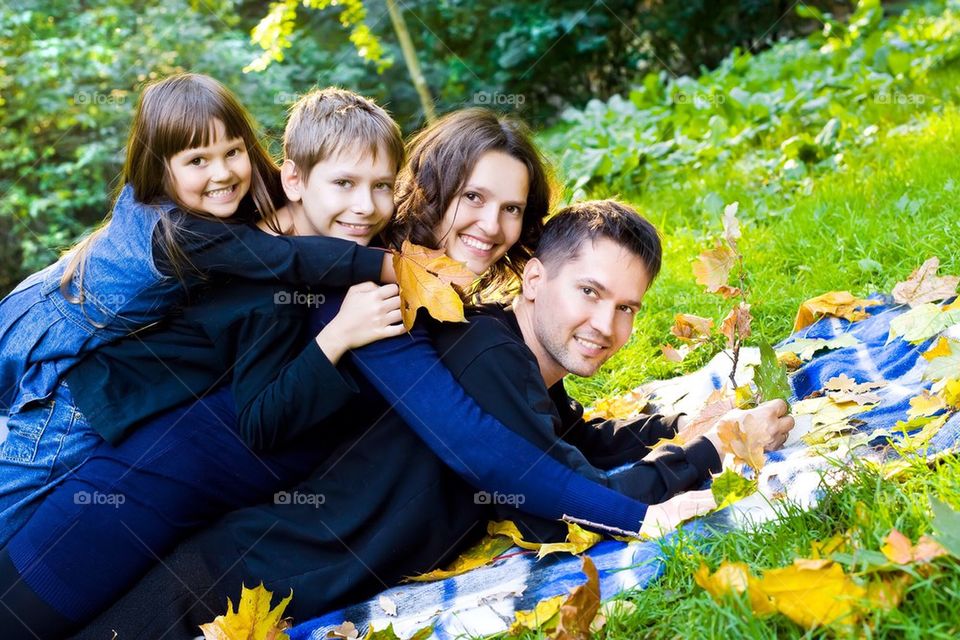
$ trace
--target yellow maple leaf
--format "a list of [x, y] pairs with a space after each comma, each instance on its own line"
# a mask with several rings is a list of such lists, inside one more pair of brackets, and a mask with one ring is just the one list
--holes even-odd
[[717, 424], [717, 433], [726, 451], [733, 454], [736, 462], [746, 464], [758, 471], [764, 466], [764, 450], [765, 432], [764, 425], [760, 419], [751, 414], [747, 414], [741, 422], [730, 420], [723, 420]]
[[201, 630], [206, 640], [288, 640], [288, 635], [282, 632], [290, 626], [286, 620], [281, 619], [284, 610], [292, 599], [292, 592], [271, 610], [272, 592], [266, 590], [262, 583], [252, 590], [242, 585], [241, 599], [235, 612], [232, 602], [227, 599], [227, 613], [216, 617], [212, 622], [200, 625]]
[[946, 403], [943, 398], [938, 395], [934, 395], [925, 389], [921, 394], [910, 399], [910, 408], [907, 413], [908, 421], [918, 417], [924, 417], [933, 415], [939, 411], [946, 408]]
[[439, 569], [415, 576], [404, 578], [408, 581], [421, 582], [436, 581], [463, 574], [471, 570], [488, 564], [512, 547], [514, 543], [511, 538], [495, 534], [490, 534], [463, 552], [445, 569]]
[[440, 321], [459, 322], [465, 321], [462, 299], [452, 285], [456, 285], [462, 289], [470, 286], [476, 277], [465, 265], [450, 258], [441, 250], [431, 250], [405, 240], [400, 251], [393, 254], [393, 262], [400, 291], [402, 321], [408, 331], [412, 328], [418, 308], [424, 307], [432, 317]]
[[938, 557], [950, 555], [948, 551], [939, 543], [926, 535], [921, 536], [916, 545], [911, 544], [910, 539], [896, 529], [892, 529], [885, 539], [881, 551], [890, 561], [898, 564], [927, 563]]
[[840, 621], [850, 623], [855, 622], [857, 601], [866, 595], [866, 591], [845, 574], [840, 566], [828, 560], [797, 559], [792, 566], [765, 571], [756, 586], [772, 599], [777, 610], [798, 624], [808, 629]]
[[591, 407], [584, 411], [583, 419], [589, 421], [597, 418], [608, 419], [629, 419], [637, 416], [649, 405], [650, 395], [635, 390], [616, 396], [600, 399]]
[[727, 245], [718, 244], [715, 248], [701, 253], [693, 266], [693, 271], [697, 283], [705, 286], [708, 292], [720, 293], [726, 297], [731, 297], [738, 294], [740, 290], [727, 286], [730, 270], [736, 265], [737, 257], [733, 250]]
[[864, 319], [870, 315], [863, 308], [878, 305], [880, 301], [857, 298], [847, 291], [834, 291], [810, 299], [801, 304], [796, 317], [793, 331], [795, 332], [813, 323], [819, 315], [826, 315], [844, 318], [852, 322]]
[[517, 611], [513, 622], [507, 633], [512, 636], [519, 635], [525, 630], [537, 630], [543, 628], [555, 628], [560, 608], [568, 596], [559, 595], [542, 600], [536, 604], [534, 609]]
[[745, 563], [724, 561], [712, 576], [706, 565], [702, 563], [694, 575], [695, 582], [709, 593], [718, 602], [732, 595], [747, 592], [751, 607], [755, 614], [762, 616], [774, 613], [776, 609], [770, 599], [762, 590], [757, 587], [757, 579], [750, 573], [749, 569]]
[[952, 352], [950, 341], [944, 336], [940, 336], [935, 345], [922, 354], [926, 360], [931, 361], [939, 357], [950, 356]]
[[939, 267], [939, 258], [931, 257], [912, 273], [908, 279], [895, 285], [892, 292], [894, 300], [901, 304], [905, 303], [912, 307], [925, 303], [939, 301], [955, 295], [960, 278], [956, 276], [937, 276], [936, 273]]
[[565, 542], [561, 543], [546, 543], [541, 546], [537, 554], [538, 559], [543, 557], [551, 553], [562, 552], [570, 553], [575, 555], [583, 552], [597, 544], [602, 540], [602, 535], [591, 531], [586, 530], [574, 523], [567, 523], [568, 531]]

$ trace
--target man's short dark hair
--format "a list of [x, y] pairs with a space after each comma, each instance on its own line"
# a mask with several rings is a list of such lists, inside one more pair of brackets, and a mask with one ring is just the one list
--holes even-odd
[[534, 256], [547, 266], [575, 259], [585, 241], [594, 241], [598, 238], [608, 238], [640, 258], [647, 270], [651, 283], [655, 280], [661, 268], [662, 256], [662, 246], [658, 230], [633, 208], [620, 202], [610, 199], [579, 202], [563, 208], [547, 221]]

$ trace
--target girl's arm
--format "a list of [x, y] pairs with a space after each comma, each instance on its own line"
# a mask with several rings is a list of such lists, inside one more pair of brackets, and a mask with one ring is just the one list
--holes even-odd
[[[248, 280], [286, 283], [297, 285], [318, 285], [341, 287], [368, 281], [380, 282], [391, 274], [389, 253], [345, 240], [318, 236], [306, 237], [276, 236], [266, 233], [251, 225], [204, 219], [182, 213], [179, 243], [190, 264], [186, 265], [187, 273], [211, 274], [241, 277]], [[153, 245], [155, 265], [162, 274], [172, 276], [176, 273], [161, 241], [159, 226], [154, 231]]]

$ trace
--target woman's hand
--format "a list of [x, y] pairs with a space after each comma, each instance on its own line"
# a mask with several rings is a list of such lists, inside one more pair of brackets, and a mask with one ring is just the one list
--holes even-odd
[[399, 335], [405, 332], [401, 319], [399, 289], [396, 284], [378, 285], [372, 282], [367, 282], [350, 287], [337, 314], [317, 336], [315, 340], [329, 360], [335, 364], [347, 350], [357, 348], [378, 340]]

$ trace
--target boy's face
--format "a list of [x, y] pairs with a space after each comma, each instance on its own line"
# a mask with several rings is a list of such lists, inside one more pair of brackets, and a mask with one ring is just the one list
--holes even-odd
[[586, 377], [592, 375], [625, 344], [632, 332], [633, 322], [649, 283], [648, 271], [640, 258], [610, 239], [600, 237], [593, 242], [585, 241], [575, 259], [548, 266], [535, 259], [529, 261], [524, 271], [523, 297], [532, 304], [533, 326], [536, 344], [530, 345], [541, 362], [545, 360], [557, 371]]
[[319, 235], [350, 240], [366, 246], [386, 225], [394, 213], [393, 189], [396, 177], [395, 162], [383, 148], [375, 156], [365, 150], [347, 149], [314, 165], [309, 171], [309, 176], [304, 176], [299, 167], [293, 167], [289, 160], [284, 166], [284, 187], [289, 199], [303, 204], [294, 213], [295, 230], [300, 235]]

